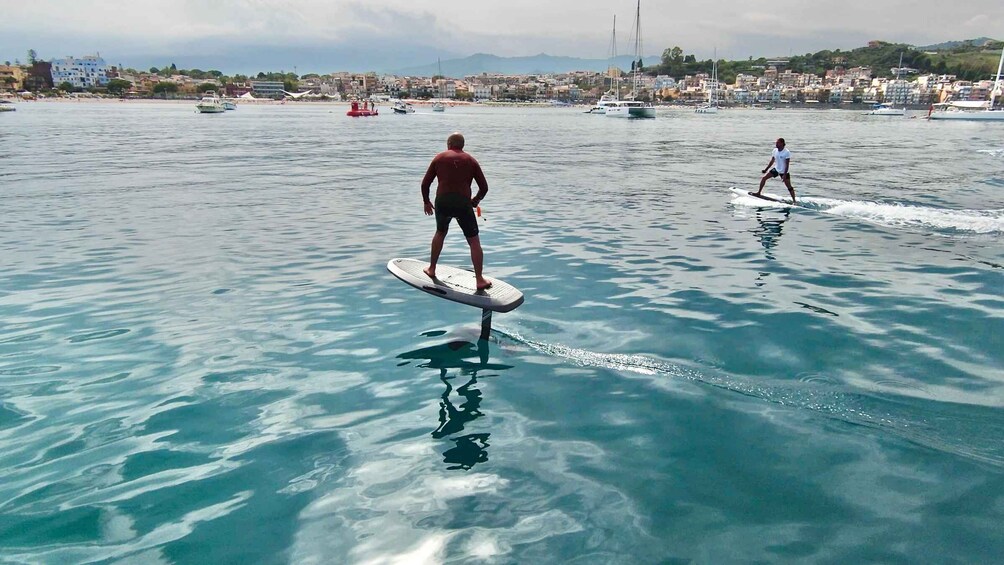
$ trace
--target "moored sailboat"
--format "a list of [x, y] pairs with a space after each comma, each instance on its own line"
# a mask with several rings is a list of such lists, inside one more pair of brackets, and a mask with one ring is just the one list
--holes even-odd
[[655, 108], [651, 103], [637, 100], [641, 80], [642, 64], [641, 54], [642, 48], [640, 14], [640, 0], [638, 0], [636, 12], [635, 29], [635, 59], [632, 64], [633, 84], [631, 94], [621, 101], [613, 103], [607, 107], [605, 114], [609, 117], [634, 118], [656, 118]]
[[994, 84], [989, 101], [954, 101], [932, 105], [929, 110], [928, 118], [932, 120], [959, 120], [982, 121], [1004, 121], [1004, 109], [995, 108], [995, 102], [1002, 93], [1003, 85], [1001, 79], [1001, 74], [1004, 69], [1004, 49], [1003, 47]]
[[610, 62], [607, 69], [607, 73], [610, 80], [610, 90], [603, 94], [600, 99], [587, 113], [596, 114], [605, 114], [608, 106], [619, 100], [619, 70], [616, 69], [614, 61], [617, 59], [616, 20], [616, 16], [614, 14], [612, 36], [609, 52]]
[[695, 113], [704, 114], [716, 114], [718, 111], [718, 102], [717, 91], [718, 83], [717, 60], [717, 51], [715, 50], [712, 72], [709, 88], [709, 97], [707, 103], [698, 107]]

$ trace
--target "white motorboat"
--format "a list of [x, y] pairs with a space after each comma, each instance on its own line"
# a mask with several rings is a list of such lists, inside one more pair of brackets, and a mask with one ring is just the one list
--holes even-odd
[[608, 105], [605, 113], [607, 117], [624, 118], [656, 118], [656, 109], [651, 103], [637, 100], [639, 90], [641, 69], [642, 65], [641, 56], [642, 49], [640, 15], [640, 0], [637, 1], [636, 17], [634, 30], [635, 44], [635, 59], [633, 65], [633, 84], [631, 94], [623, 100]]
[[199, 113], [222, 113], [226, 111], [226, 109], [219, 97], [212, 91], [204, 93], [203, 97], [196, 106]]
[[863, 115], [886, 116], [904, 116], [906, 112], [905, 108], [896, 108], [889, 104], [879, 103], [881, 104], [875, 104], [872, 109]]
[[989, 101], [954, 101], [932, 105], [929, 111], [928, 118], [932, 120], [958, 120], [981, 121], [1004, 121], [1004, 109], [995, 108], [995, 103], [1004, 88], [1001, 79], [1002, 70], [1004, 70], [1004, 50], [1003, 48], [996, 77]]
[[5, 100], [0, 100], [0, 112], [11, 112], [16, 110], [13, 103], [9, 101]]
[[392, 109], [394, 113], [399, 114], [406, 114], [415, 113], [415, 110], [411, 104], [407, 103], [402, 100], [394, 100], [392, 103]]
[[230, 111], [236, 110], [237, 108], [235, 101], [228, 99], [222, 99], [222, 104], [225, 110]]

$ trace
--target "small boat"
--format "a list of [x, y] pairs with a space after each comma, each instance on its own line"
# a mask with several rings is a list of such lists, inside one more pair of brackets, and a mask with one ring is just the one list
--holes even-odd
[[0, 100], [0, 112], [11, 112], [16, 110], [12, 102], [5, 100]]
[[225, 112], [225, 108], [219, 97], [214, 92], [210, 91], [205, 93], [203, 97], [196, 106], [199, 113], [221, 113]]
[[232, 111], [237, 109], [236, 103], [230, 99], [223, 99], [222, 102], [224, 109], [228, 111]]
[[392, 109], [395, 114], [406, 114], [415, 113], [414, 107], [409, 103], [407, 103], [402, 100], [393, 101]]
[[889, 104], [879, 103], [881, 104], [875, 104], [869, 112], [864, 113], [864, 115], [887, 116], [904, 116], [906, 112], [905, 108], [896, 108]]
[[362, 117], [377, 116], [379, 111], [375, 108], [375, 103], [364, 101], [361, 108], [359, 101], [351, 101], [351, 108], [346, 115], [352, 117]]

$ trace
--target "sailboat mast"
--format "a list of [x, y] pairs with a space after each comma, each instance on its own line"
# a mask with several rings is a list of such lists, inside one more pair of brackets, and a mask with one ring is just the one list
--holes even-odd
[[639, 81], [641, 70], [641, 54], [642, 48], [640, 16], [640, 0], [638, 0], [636, 11], [636, 21], [635, 26], [636, 30], [635, 45], [635, 68], [633, 80], [633, 95], [637, 96]]
[[616, 28], [616, 14], [613, 17], [613, 27], [610, 54], [611, 52], [611, 62], [607, 72], [611, 75], [611, 87], [615, 92], [615, 100], [619, 100], [620, 86], [620, 75], [619, 70], [616, 65], [617, 51]]
[[1004, 47], [1002, 47], [1002, 51], [1000, 61], [998, 67], [997, 74], [995, 79], [994, 88], [991, 95], [990, 108], [992, 109], [999, 93], [1002, 87], [1001, 82], [1001, 78], [1002, 70], [1004, 70]]

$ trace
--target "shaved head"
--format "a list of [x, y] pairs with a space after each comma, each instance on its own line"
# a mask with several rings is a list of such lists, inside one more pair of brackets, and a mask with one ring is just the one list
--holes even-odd
[[447, 140], [447, 145], [448, 149], [463, 149], [465, 144], [465, 139], [463, 135], [459, 132], [455, 132], [449, 136]]

